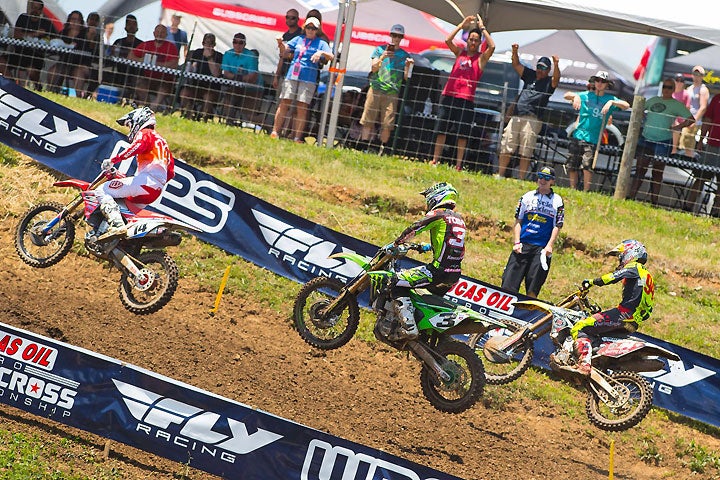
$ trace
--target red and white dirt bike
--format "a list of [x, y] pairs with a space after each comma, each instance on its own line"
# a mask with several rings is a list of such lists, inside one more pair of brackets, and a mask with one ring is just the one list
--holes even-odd
[[88, 251], [97, 257], [111, 262], [121, 273], [119, 292], [121, 302], [128, 311], [138, 315], [154, 313], [167, 304], [175, 292], [178, 282], [178, 269], [172, 258], [164, 251], [164, 247], [180, 245], [181, 239], [180, 231], [199, 231], [193, 227], [170, 217], [142, 210], [134, 214], [125, 202], [118, 200], [122, 215], [127, 225], [126, 234], [104, 240], [97, 240], [107, 229], [108, 225], [98, 206], [98, 202], [93, 190], [106, 181], [124, 176], [114, 168], [108, 171], [103, 171], [91, 182], [74, 179], [55, 182], [53, 186], [77, 188], [81, 192], [67, 205], [52, 202], [42, 203], [29, 209], [21, 218], [15, 231], [15, 248], [21, 259], [27, 264], [36, 268], [50, 267], [64, 258], [72, 247], [76, 232], [76, 224], [83, 216], [87, 223], [95, 228], [85, 235], [84, 243]]
[[580, 288], [556, 306], [537, 300], [515, 301], [514, 307], [540, 311], [546, 314], [535, 322], [523, 326], [507, 321], [508, 329], [497, 330], [493, 336], [474, 335], [469, 342], [479, 355], [481, 349], [486, 361], [486, 376], [488, 383], [499, 384], [509, 383], [517, 378], [529, 368], [534, 350], [534, 341], [540, 336], [548, 333], [556, 349], [554, 356], [558, 363], [550, 362], [550, 367], [563, 378], [583, 384], [587, 391], [586, 412], [590, 422], [602, 430], [611, 431], [623, 431], [635, 426], [646, 416], [652, 405], [653, 389], [649, 382], [637, 372], [649, 372], [663, 369], [666, 363], [661, 359], [680, 360], [677, 354], [628, 334], [614, 333], [592, 338], [592, 369], [589, 378], [565, 371], [560, 367], [575, 365], [574, 344], [570, 331], [576, 323], [599, 311], [599, 307], [587, 298], [589, 288]]

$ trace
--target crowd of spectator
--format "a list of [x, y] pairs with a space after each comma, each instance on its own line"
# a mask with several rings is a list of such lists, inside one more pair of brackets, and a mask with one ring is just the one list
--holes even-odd
[[[27, 12], [20, 15], [11, 31], [15, 43], [0, 45], [0, 74], [37, 90], [45, 89], [85, 98], [99, 98], [101, 88], [115, 88], [115, 99], [147, 106], [158, 112], [179, 112], [186, 118], [238, 125], [250, 124], [267, 131], [272, 138], [287, 138], [302, 143], [317, 123], [308, 126], [309, 111], [317, 112], [318, 87], [322, 70], [334, 57], [319, 11], [310, 9], [303, 18], [295, 8], [285, 13], [286, 32], [277, 37], [277, 59], [271, 59], [276, 69], [264, 75], [259, 69], [259, 54], [242, 31], [232, 35], [232, 48], [221, 52], [214, 33], [204, 33], [200, 48], [189, 50], [191, 41], [178, 13], [171, 15], [170, 25], [156, 24], [151, 41], [138, 39], [138, 18], [128, 14], [124, 20], [125, 36], [108, 44], [115, 24], [103, 24], [95, 11], [85, 19], [80, 11], [72, 10], [59, 32], [45, 14], [43, 0], [29, 0]], [[416, 135], [399, 121], [402, 92], [408, 88], [415, 59], [402, 48], [406, 28], [398, 23], [388, 28], [389, 43], [378, 46], [370, 55], [365, 88], [342, 92], [347, 121], [338, 123], [346, 128], [345, 140], [355, 139], [354, 148], [385, 153], [404, 143], [416, 149], [407, 155], [435, 163], [448, 162], [458, 170], [478, 167], [468, 160], [490, 129], [498, 134], [495, 143], [485, 145], [488, 167], [483, 172], [524, 179], [549, 159], [538, 159], [539, 137], [549, 129], [547, 102], [559, 84], [560, 68], [558, 55], [538, 58], [534, 69], [521, 63], [517, 44], [512, 46], [511, 65], [522, 81], [523, 87], [495, 125], [479, 125], [476, 91], [495, 46], [480, 16], [470, 16], [462, 20], [445, 40], [456, 61], [436, 98], [425, 94], [423, 133]], [[720, 167], [716, 147], [720, 100], [712, 99], [704, 80], [705, 69], [698, 65], [692, 69], [692, 84], [686, 87], [684, 74], [663, 80], [661, 94], [648, 100], [630, 198], [640, 198], [646, 170], [653, 165], [647, 198], [656, 205], [665, 173], [664, 158], [683, 156], [691, 162]], [[598, 155], [604, 145], [613, 112], [630, 108], [630, 103], [610, 93], [613, 85], [607, 72], [599, 71], [589, 79], [586, 91], [568, 91], [564, 97], [576, 112], [567, 135], [565, 168], [570, 188], [593, 189]], [[712, 168], [692, 169], [693, 183], [684, 193], [684, 208], [691, 212], [700, 209], [701, 194], [713, 185], [715, 174]], [[413, 121], [418, 121], [417, 110], [409, 112]], [[0, 27], [10, 23], [1, 15]], [[424, 101], [409, 98], [411, 104]]]

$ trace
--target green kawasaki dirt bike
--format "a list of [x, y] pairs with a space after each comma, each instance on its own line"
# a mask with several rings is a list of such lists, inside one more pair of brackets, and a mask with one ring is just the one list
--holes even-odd
[[396, 262], [411, 250], [426, 251], [420, 244], [404, 244], [394, 247], [382, 247], [371, 259], [354, 253], [335, 253], [331, 258], [345, 258], [355, 262], [362, 267], [362, 272], [345, 284], [334, 278], [318, 277], [304, 284], [296, 298], [294, 308], [294, 325], [305, 342], [317, 348], [327, 350], [339, 348], [347, 343], [357, 330], [360, 318], [357, 295], [370, 288], [371, 307], [378, 316], [374, 332], [377, 339], [401, 351], [409, 351], [423, 363], [420, 378], [423, 394], [435, 408], [443, 412], [458, 413], [470, 408], [482, 395], [485, 383], [484, 367], [481, 360], [467, 344], [453, 339], [451, 335], [484, 333], [492, 329], [503, 329], [504, 325], [471, 309], [454, 304], [423, 289], [412, 290], [410, 298], [415, 308], [415, 318], [420, 333], [417, 340], [391, 342], [386, 336], [398, 326], [390, 291], [392, 278], [398, 266]]

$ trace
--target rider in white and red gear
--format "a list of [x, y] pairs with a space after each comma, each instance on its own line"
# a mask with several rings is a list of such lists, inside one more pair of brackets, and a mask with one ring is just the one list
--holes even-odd
[[174, 159], [165, 139], [155, 131], [156, 119], [153, 111], [146, 107], [133, 110], [116, 121], [117, 123], [130, 128], [128, 139], [132, 142], [128, 149], [114, 157], [103, 161], [102, 170], [109, 170], [115, 164], [136, 156], [137, 168], [135, 176], [113, 179], [103, 184], [94, 191], [98, 198], [100, 210], [108, 221], [109, 229], [100, 240], [125, 233], [125, 225], [115, 198], [123, 198], [130, 211], [137, 212], [157, 199], [160, 195], [164, 186], [174, 175]]

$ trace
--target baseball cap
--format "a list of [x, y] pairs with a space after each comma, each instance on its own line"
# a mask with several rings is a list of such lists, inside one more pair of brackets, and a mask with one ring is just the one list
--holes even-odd
[[537, 174], [549, 175], [553, 178], [555, 178], [555, 171], [553, 167], [546, 166], [542, 166], [538, 171]]
[[551, 62], [549, 58], [544, 56], [537, 61], [537, 66], [542, 65], [548, 69], [551, 67]]
[[697, 65], [693, 67], [693, 73], [696, 72], [700, 73], [701, 75], [705, 75], [705, 70], [702, 66], [698, 65]]
[[684, 81], [685, 79], [684, 75], [681, 73], [677, 73], [674, 77], [675, 80], [678, 81]]
[[305, 20], [304, 27], [304, 28], [310, 25], [311, 25], [319, 29], [320, 27], [320, 20], [314, 17], [309, 17]]
[[609, 80], [609, 75], [607, 71], [604, 71], [600, 70], [592, 77], [591, 77], [594, 81], [597, 80]]
[[403, 25], [400, 24], [396, 24], [392, 26], [390, 30], [390, 34], [396, 34], [403, 35], [404, 37], [405, 31]]

